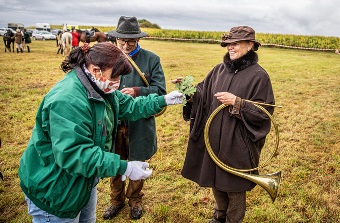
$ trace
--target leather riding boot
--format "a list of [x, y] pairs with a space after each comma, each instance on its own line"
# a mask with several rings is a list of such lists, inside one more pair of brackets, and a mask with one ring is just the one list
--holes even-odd
[[20, 48], [20, 52], [23, 53], [23, 48]]
[[62, 50], [64, 49], [61, 49], [61, 53], [62, 55], [64, 51]]
[[19, 49], [17, 47], [17, 53], [19, 53]]
[[30, 52], [30, 48], [31, 47], [27, 46], [27, 51]]
[[60, 47], [57, 52], [58, 55], [61, 49]]

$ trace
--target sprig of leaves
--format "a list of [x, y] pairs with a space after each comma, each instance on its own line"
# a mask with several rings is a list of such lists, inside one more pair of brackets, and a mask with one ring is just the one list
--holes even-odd
[[[175, 84], [175, 88], [181, 93], [189, 97], [184, 97], [186, 98], [190, 98], [196, 91], [196, 89], [194, 85], [193, 84], [194, 79], [193, 76], [185, 76], [187, 77], [183, 78], [181, 82]], [[184, 99], [183, 102], [183, 106], [187, 103], [186, 99]]]

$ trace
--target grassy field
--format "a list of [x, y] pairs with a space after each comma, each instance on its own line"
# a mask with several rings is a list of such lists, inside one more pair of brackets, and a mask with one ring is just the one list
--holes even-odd
[[[261, 64], [268, 72], [271, 78], [277, 103], [284, 107], [276, 110], [274, 116], [280, 131], [279, 155], [273, 159], [270, 166], [261, 171], [262, 175], [282, 170], [282, 181], [277, 200], [273, 203], [265, 190], [258, 186], [247, 194], [247, 210], [244, 222], [256, 223], [261, 222], [339, 222], [340, 204], [340, 126], [340, 55], [332, 53], [269, 48], [261, 47], [258, 52]], [[20, 158], [30, 137], [37, 109], [42, 98], [55, 83], [65, 75], [59, 67], [63, 57], [58, 54], [55, 41], [34, 41], [31, 45], [31, 53], [5, 53], [2, 44], [0, 48], [0, 111], [0, 136], [2, 140], [0, 151], [0, 167], [5, 180], [0, 182], [0, 222], [26, 223], [31, 221], [27, 213], [27, 206], [20, 188], [17, 173]], [[159, 152], [149, 161], [154, 171], [154, 175], [145, 182], [144, 216], [135, 222], [155, 223], [162, 222], [172, 223], [206, 222], [212, 217], [214, 200], [210, 189], [201, 187], [183, 178], [180, 174], [186, 151], [189, 123], [182, 120], [181, 105], [169, 107], [165, 114], [157, 118]], [[141, 40], [141, 46], [159, 54], [166, 76], [168, 92], [175, 89], [170, 80], [178, 76], [193, 75], [196, 83], [202, 80], [214, 65], [221, 62], [226, 50], [217, 44], [208, 44]], [[99, 182], [98, 191], [97, 222], [130, 222], [128, 206], [112, 221], [104, 221], [101, 216], [109, 205], [109, 178]], [[269, 137], [268, 144], [272, 141], [273, 137]]]

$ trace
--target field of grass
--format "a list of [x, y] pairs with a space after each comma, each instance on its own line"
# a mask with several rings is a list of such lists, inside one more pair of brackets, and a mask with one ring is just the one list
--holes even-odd
[[[340, 55], [328, 52], [319, 52], [261, 47], [258, 52], [261, 64], [268, 72], [271, 78], [277, 104], [284, 106], [275, 110], [274, 118], [279, 126], [280, 136], [279, 155], [273, 159], [270, 166], [260, 170], [261, 174], [268, 174], [281, 170], [283, 175], [278, 197], [274, 203], [264, 189], [258, 186], [247, 194], [247, 210], [244, 222], [254, 223], [263, 222], [339, 222], [340, 204], [340, 101]], [[42, 98], [55, 83], [65, 75], [59, 67], [63, 57], [58, 53], [55, 41], [34, 41], [31, 45], [31, 53], [5, 53], [2, 44], [0, 48], [0, 111], [0, 135], [2, 142], [0, 150], [0, 168], [5, 180], [0, 182], [0, 222], [25, 223], [31, 221], [27, 213], [27, 206], [20, 188], [17, 173], [20, 158], [30, 137], [37, 109]], [[186, 152], [186, 146], [189, 128], [189, 123], [182, 120], [181, 105], [168, 107], [166, 113], [157, 118], [157, 129], [159, 150], [149, 162], [154, 171], [153, 176], [146, 181], [144, 189], [145, 197], [143, 201], [145, 215], [135, 222], [156, 223], [163, 222], [172, 223], [206, 222], [212, 217], [214, 201], [210, 188], [200, 188], [197, 184], [184, 179], [180, 174]], [[168, 92], [175, 89], [170, 80], [178, 76], [193, 75], [196, 83], [202, 80], [214, 65], [221, 62], [226, 50], [217, 44], [190, 43], [146, 40], [141, 40], [141, 46], [154, 52], [159, 55], [166, 75]], [[109, 178], [99, 182], [98, 191], [97, 222], [130, 222], [128, 206], [112, 221], [104, 221], [101, 216], [110, 203], [109, 190]], [[269, 144], [273, 137], [269, 137]]]

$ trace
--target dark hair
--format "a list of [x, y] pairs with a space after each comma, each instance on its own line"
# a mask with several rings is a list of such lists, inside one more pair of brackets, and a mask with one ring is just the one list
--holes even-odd
[[65, 73], [77, 66], [79, 66], [84, 63], [87, 67], [88, 65], [93, 64], [99, 67], [104, 71], [108, 69], [113, 68], [112, 73], [112, 78], [122, 75], [128, 74], [132, 72], [132, 67], [126, 57], [120, 49], [113, 44], [109, 42], [102, 42], [96, 44], [91, 47], [89, 44], [85, 43], [83, 46], [74, 48], [69, 55], [60, 65], [61, 68]]

